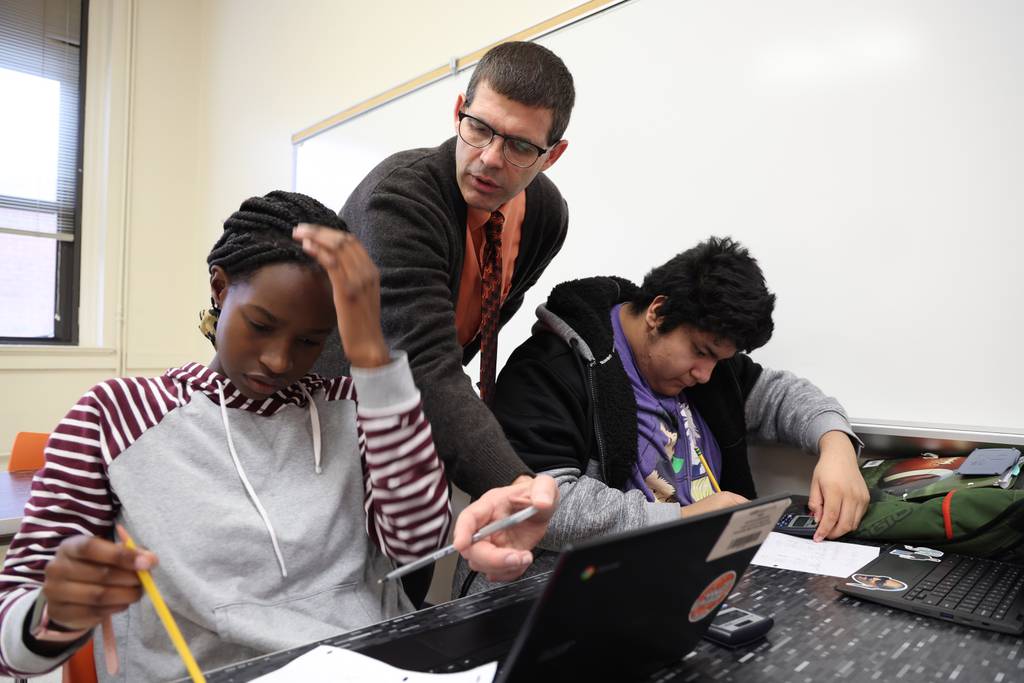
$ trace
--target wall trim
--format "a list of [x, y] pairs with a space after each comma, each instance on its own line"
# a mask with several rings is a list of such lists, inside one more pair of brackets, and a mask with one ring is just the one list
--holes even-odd
[[0, 348], [0, 370], [54, 370], [103, 369], [113, 372], [117, 371], [118, 359], [117, 350], [113, 348], [56, 347], [4, 346]]
[[292, 135], [291, 142], [295, 145], [337, 126], [355, 117], [368, 112], [401, 97], [475, 65], [484, 54], [493, 47], [504, 42], [533, 40], [575, 23], [583, 19], [630, 0], [590, 0], [487, 46], [462, 56], [452, 58], [449, 64], [440, 66], [345, 109]]

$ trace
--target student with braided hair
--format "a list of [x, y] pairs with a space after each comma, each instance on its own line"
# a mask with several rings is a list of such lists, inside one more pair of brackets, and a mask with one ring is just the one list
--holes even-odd
[[[363, 248], [333, 213], [303, 194], [274, 192], [246, 200], [227, 222], [208, 258], [212, 303], [200, 326], [216, 348], [210, 364], [190, 363], [155, 378], [115, 378], [90, 388], [54, 430], [46, 446], [46, 465], [36, 474], [20, 531], [11, 544], [0, 579], [0, 675], [33, 676], [55, 668], [93, 634], [95, 626], [113, 614], [112, 629], [103, 628], [106, 650], [116, 642], [122, 662], [119, 673], [105, 680], [170, 680], [186, 673], [150, 604], [143, 604], [136, 570], [150, 569], [202, 669], [317, 640], [397, 615], [413, 608], [398, 582], [377, 582], [395, 566], [428, 554], [446, 542], [450, 523], [447, 484], [404, 352], [388, 349], [381, 331], [378, 272]], [[466, 551], [502, 579], [518, 576], [532, 558], [507, 537]], [[307, 374], [336, 325], [352, 376], [327, 379]], [[459, 518], [460, 548], [495, 508], [516, 506], [500, 489]], [[124, 525], [145, 550], [129, 550], [113, 541], [115, 524]]]

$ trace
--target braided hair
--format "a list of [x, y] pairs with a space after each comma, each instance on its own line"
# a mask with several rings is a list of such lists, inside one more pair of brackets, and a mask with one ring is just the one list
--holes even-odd
[[[316, 200], [303, 194], [277, 190], [260, 197], [249, 197], [224, 223], [224, 230], [207, 257], [209, 270], [218, 265], [233, 281], [245, 280], [263, 266], [279, 263], [293, 263], [317, 268], [316, 261], [304, 252], [301, 245], [292, 238], [293, 228], [300, 223], [310, 223], [347, 231], [346, 227], [337, 214]], [[215, 306], [200, 314], [200, 330], [216, 347], [215, 332], [220, 310]]]
[[300, 223], [311, 223], [342, 230], [348, 230], [337, 214], [314, 199], [302, 194], [277, 190], [262, 197], [250, 197], [225, 221], [223, 234], [214, 245], [207, 258], [208, 267], [220, 266], [232, 279], [244, 278], [265, 265], [286, 262], [312, 265], [316, 262], [304, 252], [301, 245], [292, 239], [292, 229]]

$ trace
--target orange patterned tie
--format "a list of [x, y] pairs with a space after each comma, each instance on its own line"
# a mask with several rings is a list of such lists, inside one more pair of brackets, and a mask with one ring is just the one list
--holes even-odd
[[481, 397], [488, 406], [493, 400], [495, 386], [497, 341], [502, 281], [501, 235], [505, 216], [495, 210], [484, 227], [486, 241], [483, 254], [481, 281], [481, 322], [480, 331], [481, 343], [480, 380], [479, 387]]

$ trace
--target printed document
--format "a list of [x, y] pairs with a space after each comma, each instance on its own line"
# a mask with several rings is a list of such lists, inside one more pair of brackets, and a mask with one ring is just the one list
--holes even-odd
[[771, 531], [750, 563], [756, 565], [845, 578], [878, 556], [879, 548], [851, 543], [824, 541], [817, 543], [809, 539], [796, 537]]

